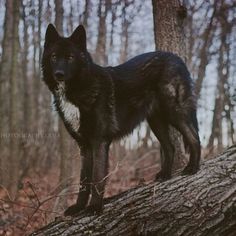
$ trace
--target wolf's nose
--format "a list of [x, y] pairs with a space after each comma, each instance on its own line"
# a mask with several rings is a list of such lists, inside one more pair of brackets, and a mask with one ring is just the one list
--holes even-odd
[[54, 73], [54, 74], [57, 80], [64, 80], [64, 71], [58, 70]]

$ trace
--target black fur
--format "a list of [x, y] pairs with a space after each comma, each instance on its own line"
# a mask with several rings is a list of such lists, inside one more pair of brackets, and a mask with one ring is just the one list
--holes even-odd
[[[60, 116], [63, 120], [68, 131], [80, 146], [83, 163], [81, 173], [81, 185], [83, 189], [79, 194], [77, 203], [66, 210], [65, 215], [72, 215], [87, 207], [92, 210], [98, 211], [102, 209], [103, 194], [105, 185], [105, 178], [108, 172], [108, 153], [110, 143], [115, 139], [119, 139], [132, 132], [134, 128], [146, 119], [152, 130], [162, 145], [165, 156], [161, 171], [156, 177], [164, 180], [171, 178], [171, 172], [174, 154], [174, 148], [171, 144], [168, 129], [170, 125], [176, 128], [183, 136], [185, 144], [190, 149], [190, 161], [182, 173], [187, 174], [195, 174], [199, 168], [200, 146], [196, 113], [196, 107], [190, 75], [183, 61], [177, 56], [169, 52], [160, 51], [143, 54], [134, 58], [123, 64], [115, 67], [102, 67], [95, 64], [86, 48], [86, 34], [83, 27], [79, 26], [69, 38], [60, 37], [53, 26], [49, 25], [46, 34], [42, 65], [44, 80], [55, 97], [55, 105]], [[92, 197], [88, 203], [90, 193]]]

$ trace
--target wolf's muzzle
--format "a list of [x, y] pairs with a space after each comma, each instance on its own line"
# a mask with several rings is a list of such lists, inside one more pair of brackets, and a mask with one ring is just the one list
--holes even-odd
[[55, 71], [54, 75], [56, 79], [56, 80], [60, 81], [64, 81], [64, 75], [65, 75], [64, 71], [60, 70], [56, 70], [58, 71]]

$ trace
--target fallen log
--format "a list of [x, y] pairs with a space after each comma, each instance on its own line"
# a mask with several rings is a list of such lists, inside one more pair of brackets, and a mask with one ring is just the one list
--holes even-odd
[[32, 234], [33, 235], [67, 236], [72, 235], [105, 235], [110, 236], [123, 235], [127, 236], [132, 235], [156, 235], [160, 236], [165, 235], [169, 236], [182, 235], [186, 236], [190, 235], [235, 236], [236, 234], [236, 144], [217, 157], [207, 161], [201, 165], [201, 169], [197, 174], [190, 176], [177, 176], [166, 182], [158, 183], [158, 182], [144, 186], [140, 186], [107, 200], [103, 212], [99, 215], [93, 215], [85, 211], [73, 218], [67, 217], [61, 219], [53, 222]]

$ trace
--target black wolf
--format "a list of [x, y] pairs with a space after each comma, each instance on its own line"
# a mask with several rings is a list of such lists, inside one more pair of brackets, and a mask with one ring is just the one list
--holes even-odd
[[[160, 51], [142, 54], [121, 65], [114, 67], [102, 67], [94, 63], [86, 47], [86, 33], [83, 26], [78, 26], [71, 36], [67, 38], [59, 36], [54, 26], [50, 24], [46, 32], [42, 66], [44, 81], [54, 96], [56, 108], [68, 131], [78, 144], [80, 148], [83, 160], [81, 174], [81, 185], [85, 189], [79, 193], [77, 203], [66, 210], [65, 215], [72, 215], [87, 207], [91, 210], [98, 211], [102, 209], [105, 180], [108, 173], [108, 153], [111, 142], [127, 135], [145, 119], [160, 142], [164, 152], [164, 159], [161, 170], [156, 177], [165, 180], [171, 178], [171, 174], [174, 152], [174, 148], [170, 141], [168, 129], [170, 125], [176, 128], [183, 136], [185, 144], [189, 147], [190, 159], [188, 164], [183, 171], [184, 174], [194, 174], [199, 170], [200, 146], [196, 113], [196, 107], [190, 75], [183, 61], [177, 56], [171, 53]], [[88, 200], [91, 193], [91, 201]]]

